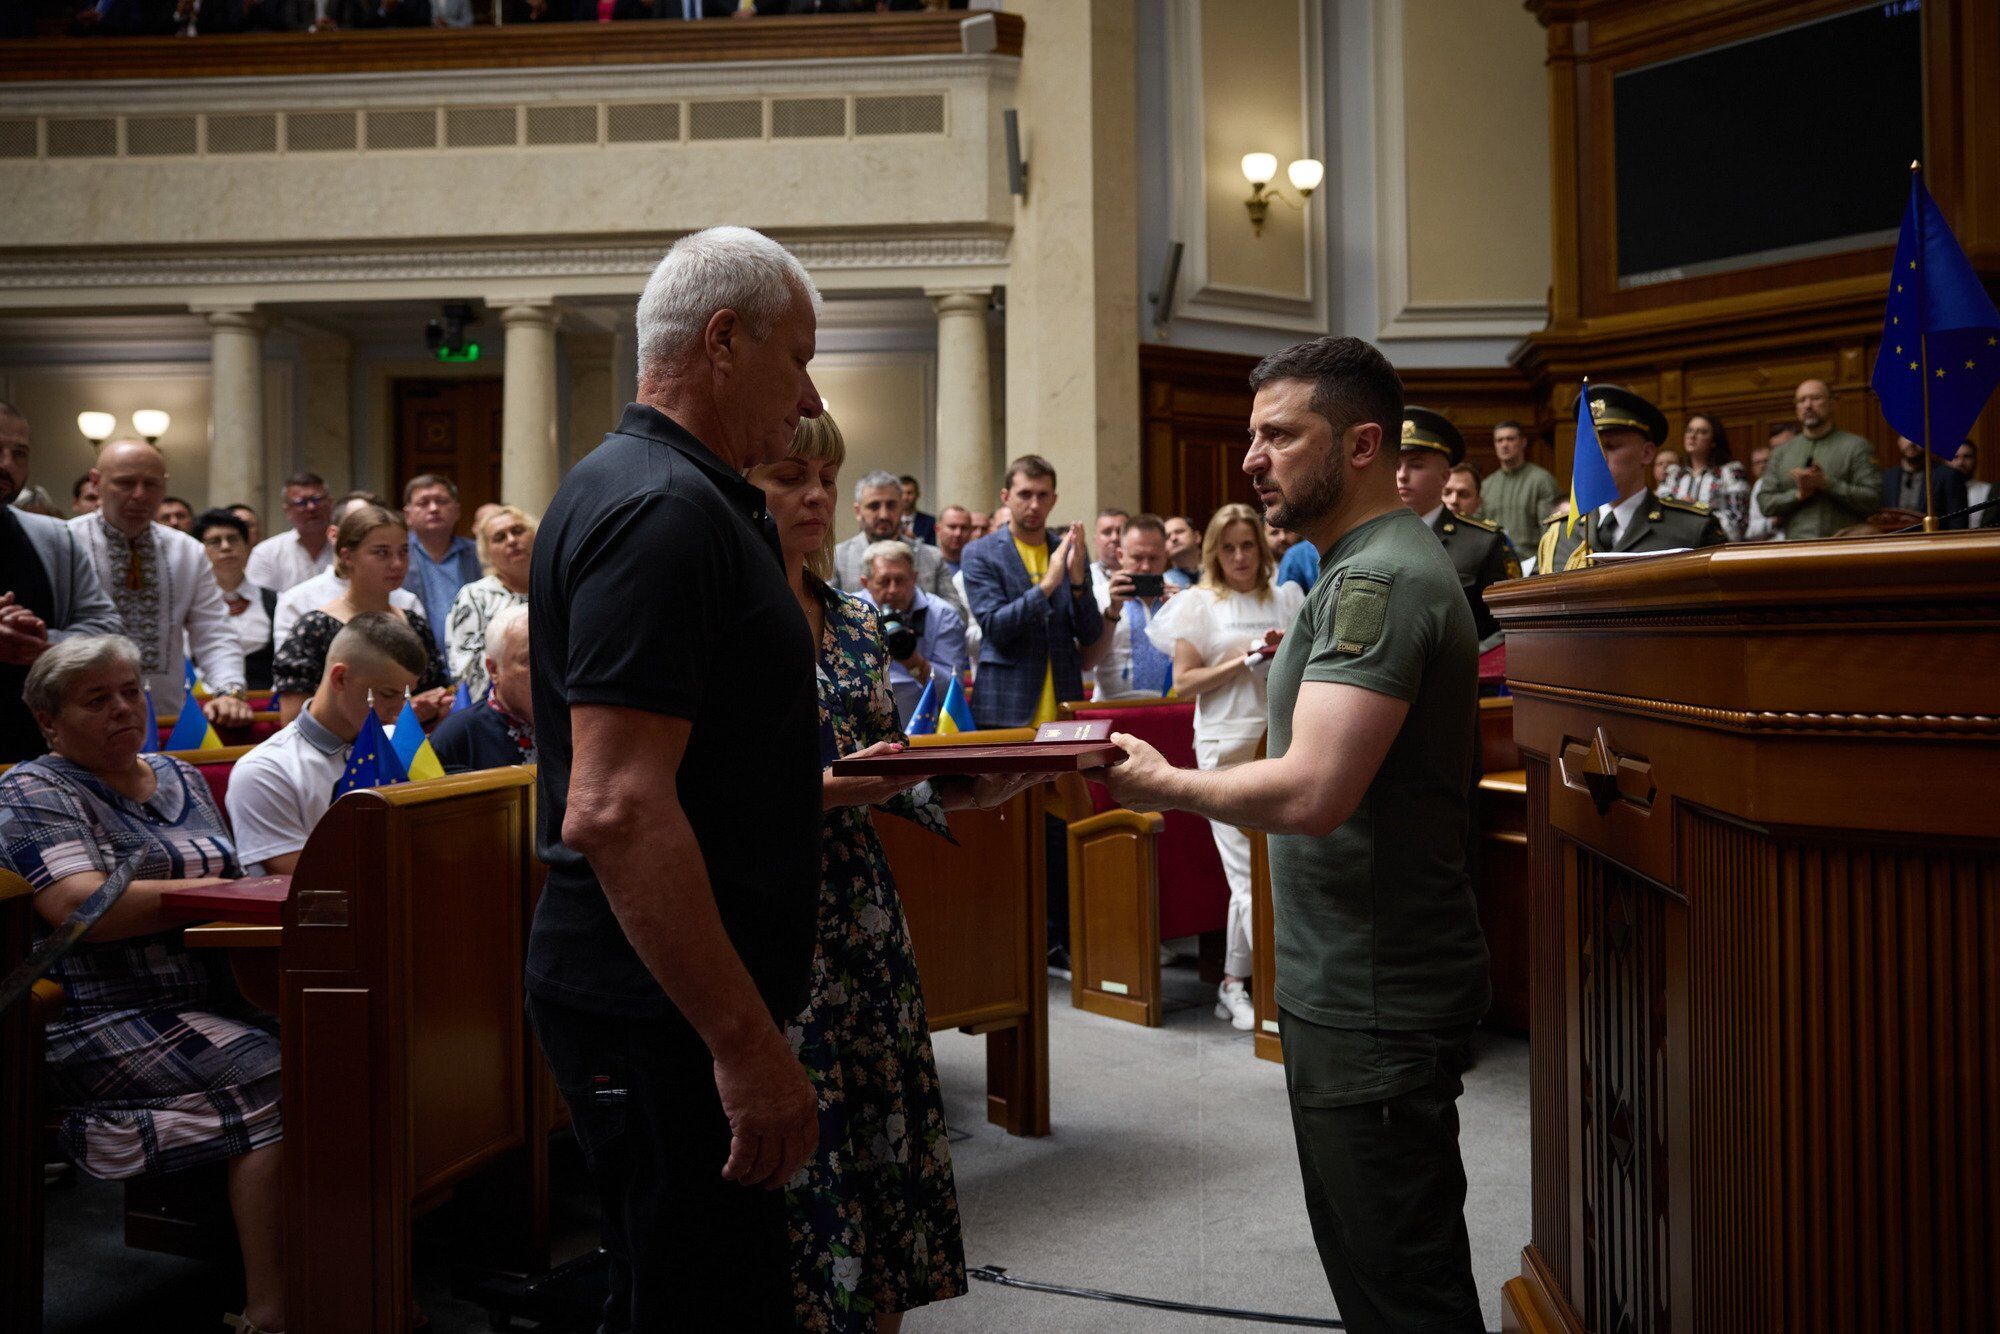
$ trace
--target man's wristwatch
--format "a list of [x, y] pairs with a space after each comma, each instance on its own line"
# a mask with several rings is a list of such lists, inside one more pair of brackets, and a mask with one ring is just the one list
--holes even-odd
[[246, 697], [246, 686], [238, 685], [215, 693], [217, 697], [224, 697], [243, 701]]

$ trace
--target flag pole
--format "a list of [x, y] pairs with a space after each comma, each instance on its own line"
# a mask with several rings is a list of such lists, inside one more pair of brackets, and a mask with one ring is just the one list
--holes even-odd
[[[1920, 321], [1919, 343], [1920, 349], [1920, 388], [1922, 399], [1923, 424], [1922, 461], [1924, 471], [1926, 508], [1923, 528], [1926, 533], [1938, 532], [1940, 527], [1936, 512], [1932, 476], [1932, 450], [1929, 387], [1930, 373], [1927, 350], [1927, 333], [1922, 330]], [[1919, 255], [1923, 253], [1922, 235], [1923, 216], [1920, 210], [1917, 216]], [[1920, 161], [1913, 160], [1910, 168], [1914, 176], [1920, 173]], [[1922, 299], [1921, 288], [1924, 272], [1919, 268], [1919, 303]]]

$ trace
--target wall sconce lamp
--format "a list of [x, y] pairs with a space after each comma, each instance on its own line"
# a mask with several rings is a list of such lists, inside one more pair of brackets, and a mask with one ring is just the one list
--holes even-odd
[[171, 422], [169, 414], [163, 410], [151, 409], [143, 409], [134, 411], [132, 419], [134, 429], [150, 444], [155, 444], [167, 431]]
[[113, 432], [116, 426], [116, 417], [111, 413], [99, 411], [83, 411], [76, 418], [79, 431], [94, 448], [102, 444]]
[[1251, 194], [1244, 202], [1253, 228], [1253, 235], [1260, 236], [1271, 199], [1276, 198], [1301, 211], [1305, 202], [1323, 182], [1324, 166], [1318, 159], [1296, 159], [1287, 166], [1288, 178], [1302, 201], [1296, 205], [1279, 189], [1269, 187], [1276, 174], [1278, 162], [1274, 153], [1254, 152], [1242, 156], [1241, 170], [1251, 186]]

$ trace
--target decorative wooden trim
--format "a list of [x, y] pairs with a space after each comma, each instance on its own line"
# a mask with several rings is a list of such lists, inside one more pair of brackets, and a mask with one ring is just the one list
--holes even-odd
[[[463, 69], [893, 58], [964, 55], [963, 13], [772, 17], [744, 23], [547, 24], [446, 30], [346, 31], [312, 34], [243, 34], [189, 42], [176, 38], [55, 38], [0, 43], [0, 83], [97, 80], [232, 79], [340, 73], [403, 72]], [[1020, 57], [1025, 24], [1020, 14], [994, 12], [999, 56]]]
[[1850, 736], [1953, 740], [1982, 737], [2000, 737], [2000, 714], [1943, 715], [1937, 714], [1838, 713], [1799, 711], [1726, 709], [1524, 681], [1509, 682], [1514, 695], [1542, 698], [1556, 702], [1751, 735]]

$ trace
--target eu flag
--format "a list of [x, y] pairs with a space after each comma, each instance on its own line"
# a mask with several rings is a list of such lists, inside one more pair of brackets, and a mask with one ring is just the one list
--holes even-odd
[[351, 749], [349, 762], [334, 789], [335, 800], [353, 790], [406, 782], [407, 776], [377, 714], [371, 708]]
[[[1871, 378], [1886, 420], [1903, 437], [1927, 445], [1933, 454], [1950, 460], [2000, 380], [2000, 315], [1916, 170], [1912, 171], [1910, 196], [1896, 252], [1881, 343]], [[1928, 430], [1924, 398], [1928, 387]]]
[[1586, 380], [1577, 400], [1577, 421], [1568, 516], [1565, 525], [1565, 537], [1573, 534], [1578, 523], [1602, 505], [1615, 503], [1619, 497], [1600, 444], [1590, 409], [1589, 386]]
[[936, 677], [934, 673], [931, 680], [927, 682], [916, 706], [904, 730], [906, 736], [914, 736], [938, 733], [940, 721], [940, 703], [937, 693]]

